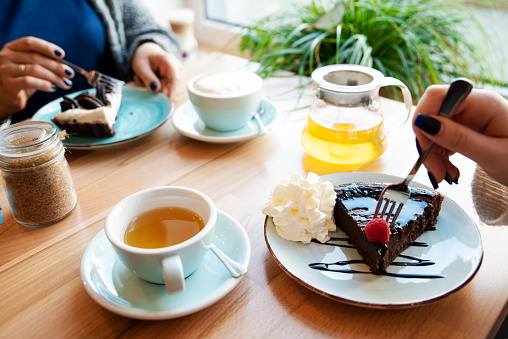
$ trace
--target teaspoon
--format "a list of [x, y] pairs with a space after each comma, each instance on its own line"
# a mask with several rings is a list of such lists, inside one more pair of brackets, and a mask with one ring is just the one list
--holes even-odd
[[264, 111], [264, 109], [262, 106], [254, 113], [254, 117], [256, 120], [259, 128], [258, 135], [260, 136], [264, 135], [268, 133], [268, 131], [262, 121], [260, 117], [260, 113], [261, 115]]
[[245, 274], [247, 272], [247, 268], [241, 265], [234, 261], [217, 248], [214, 244], [211, 244], [211, 249], [214, 254], [219, 258], [230, 272], [232, 276], [236, 278], [241, 276]]

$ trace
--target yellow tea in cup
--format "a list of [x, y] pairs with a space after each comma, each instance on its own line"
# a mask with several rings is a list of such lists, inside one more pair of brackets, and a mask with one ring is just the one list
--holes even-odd
[[124, 235], [124, 243], [133, 247], [146, 248], [159, 248], [171, 246], [181, 243], [191, 238], [200, 232], [204, 227], [204, 221], [198, 214], [193, 211], [186, 208], [178, 207], [159, 207], [142, 213], [131, 220], [127, 226]]

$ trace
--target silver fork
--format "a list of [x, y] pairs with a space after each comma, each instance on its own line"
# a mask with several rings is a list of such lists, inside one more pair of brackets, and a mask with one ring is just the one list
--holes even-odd
[[[405, 179], [401, 182], [396, 184], [392, 184], [385, 187], [380, 196], [374, 214], [374, 218], [378, 218], [378, 212], [381, 211], [379, 217], [385, 219], [393, 227], [404, 205], [410, 197], [410, 190], [409, 185], [426, 158], [434, 144], [434, 142], [420, 155], [411, 171]], [[449, 117], [454, 114], [457, 108], [472, 90], [472, 85], [471, 81], [465, 78], [457, 78], [451, 83], [444, 100], [441, 106], [439, 115]], [[391, 224], [389, 221], [393, 214]], [[385, 203], [382, 209], [383, 203]], [[393, 213], [395, 209], [395, 215]]]
[[115, 78], [106, 75], [100, 72], [94, 70], [90, 71], [87, 71], [84, 69], [65, 60], [58, 60], [63, 64], [67, 65], [75, 71], [85, 76], [88, 82], [93, 88], [97, 88], [98, 83], [102, 84], [106, 88], [107, 92], [113, 92], [117, 93], [121, 92], [124, 84], [124, 82]]

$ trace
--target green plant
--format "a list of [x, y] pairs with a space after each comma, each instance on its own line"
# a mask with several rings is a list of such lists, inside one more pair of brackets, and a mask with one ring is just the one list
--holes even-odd
[[279, 71], [288, 71], [301, 75], [310, 75], [315, 68], [324, 65], [342, 63], [360, 64], [378, 69], [387, 76], [395, 77], [403, 81], [410, 89], [415, 98], [419, 98], [427, 86], [434, 83], [444, 83], [455, 77], [464, 76], [482, 84], [493, 73], [485, 51], [479, 49], [474, 41], [467, 39], [464, 33], [474, 29], [482, 32], [482, 27], [462, 4], [456, 1], [444, 0], [331, 0], [325, 3], [316, 1], [306, 5], [296, 5], [291, 9], [267, 17], [248, 27], [239, 45], [240, 53], [250, 52], [250, 59], [260, 63], [259, 74], [264, 77], [273, 76]]

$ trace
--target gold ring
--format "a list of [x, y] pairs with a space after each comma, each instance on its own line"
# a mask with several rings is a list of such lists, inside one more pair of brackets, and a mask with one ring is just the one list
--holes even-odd
[[25, 64], [19, 64], [18, 68], [18, 72], [19, 76], [23, 76], [25, 73]]

